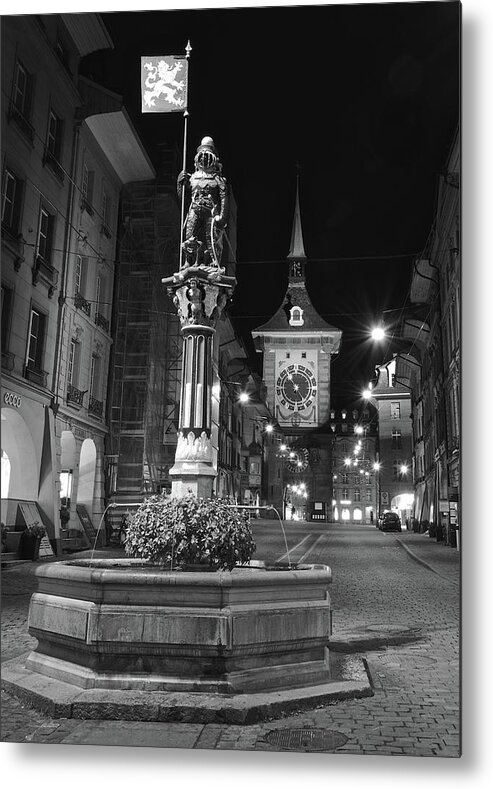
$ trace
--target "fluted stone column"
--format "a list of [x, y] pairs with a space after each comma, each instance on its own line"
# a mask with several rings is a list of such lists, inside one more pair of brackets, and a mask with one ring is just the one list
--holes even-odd
[[212, 495], [213, 481], [218, 471], [214, 466], [211, 439], [211, 425], [214, 334], [219, 317], [236, 284], [235, 278], [224, 275], [223, 270], [216, 267], [190, 266], [182, 269], [171, 277], [162, 280], [174, 302], [180, 319], [183, 347], [178, 435], [175, 462], [169, 473], [172, 478], [172, 496], [179, 497], [191, 492], [198, 497], [208, 498]]

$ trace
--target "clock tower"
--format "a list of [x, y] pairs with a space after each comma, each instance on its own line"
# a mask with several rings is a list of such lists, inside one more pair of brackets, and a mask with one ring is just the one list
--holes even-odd
[[283, 516], [289, 517], [294, 505], [297, 517], [303, 517], [308, 520], [324, 520], [331, 511], [332, 487], [331, 436], [328, 422], [330, 413], [330, 379], [331, 359], [340, 349], [342, 331], [328, 324], [316, 311], [306, 289], [305, 272], [307, 261], [304, 248], [299, 199], [299, 184], [297, 179], [296, 199], [290, 249], [287, 259], [289, 269], [287, 291], [277, 311], [269, 321], [252, 332], [259, 351], [263, 353], [263, 377], [267, 390], [269, 407], [283, 435], [269, 443], [265, 466], [268, 478], [266, 489], [269, 503], [283, 510]]

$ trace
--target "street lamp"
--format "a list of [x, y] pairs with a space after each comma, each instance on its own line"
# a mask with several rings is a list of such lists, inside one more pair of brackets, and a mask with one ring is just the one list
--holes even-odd
[[371, 338], [376, 341], [382, 341], [385, 337], [385, 331], [383, 327], [381, 326], [377, 326], [372, 329], [371, 334]]

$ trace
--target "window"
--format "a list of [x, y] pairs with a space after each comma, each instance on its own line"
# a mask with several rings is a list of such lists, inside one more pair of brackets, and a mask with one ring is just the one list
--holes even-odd
[[86, 286], [87, 266], [87, 258], [76, 254], [74, 278], [75, 292], [83, 295], [85, 291]]
[[304, 359], [308, 358], [307, 357], [306, 352], [302, 352], [301, 357]]
[[52, 250], [54, 225], [54, 218], [43, 206], [40, 211], [37, 245], [37, 253], [46, 263], [50, 263]]
[[353, 510], [353, 520], [356, 521], [361, 521], [362, 519], [362, 512], [361, 508], [358, 507]]
[[101, 359], [97, 354], [93, 354], [91, 359], [90, 382], [90, 396], [95, 399], [100, 399], [100, 383]]
[[354, 490], [354, 499], [356, 502], [360, 502], [361, 500], [361, 495], [359, 487]]
[[111, 238], [110, 221], [111, 223], [111, 201], [108, 195], [105, 190], [103, 190], [102, 197], [101, 208], [102, 224], [101, 231], [107, 238]]
[[8, 337], [10, 325], [10, 320], [12, 312], [13, 293], [12, 289], [3, 285], [1, 287], [1, 351], [6, 353], [8, 345]]
[[393, 419], [400, 419], [401, 414], [400, 413], [400, 403], [396, 402], [391, 402], [390, 405], [390, 418]]
[[19, 233], [23, 183], [15, 174], [11, 169], [5, 168], [3, 176], [2, 189], [2, 213], [1, 220], [4, 228], [15, 234]]
[[402, 464], [402, 460], [398, 459], [400, 460], [394, 460], [392, 465], [393, 471], [393, 479], [395, 480], [399, 479], [401, 475], [401, 471], [400, 471]]
[[367, 489], [366, 492], [366, 502], [371, 502], [372, 498], [372, 491], [369, 489]]
[[401, 431], [399, 430], [392, 430], [392, 443], [391, 445], [393, 450], [400, 450], [402, 447], [402, 440]]
[[48, 127], [44, 158], [42, 162], [50, 167], [50, 168], [61, 182], [64, 178], [64, 172], [60, 163], [62, 150], [63, 123], [60, 117], [52, 110], [50, 110], [48, 122]]
[[343, 423], [341, 426], [341, 432], [346, 433], [348, 432], [348, 427], [347, 423]]
[[349, 498], [349, 492], [347, 488], [344, 488], [342, 491], [342, 501], [347, 501]]
[[17, 61], [14, 77], [13, 96], [12, 100], [15, 108], [25, 119], [29, 119], [31, 103], [31, 87], [32, 79], [28, 72], [20, 61]]
[[300, 326], [304, 324], [303, 314], [303, 310], [300, 306], [295, 306], [290, 309], [290, 317], [289, 324], [292, 326]]
[[47, 144], [46, 146], [48, 153], [52, 155], [56, 160], [60, 159], [62, 136], [62, 127], [63, 125], [62, 121], [56, 113], [52, 109], [49, 114], [49, 118], [47, 140]]
[[354, 483], [355, 485], [359, 485], [360, 483], [360, 476], [358, 475], [357, 474], [354, 478]]
[[33, 369], [38, 370], [42, 369], [46, 323], [46, 316], [32, 307], [30, 317], [26, 363], [27, 367]]
[[75, 338], [70, 339], [67, 373], [67, 380], [70, 385], [77, 386], [79, 374], [80, 358], [80, 344]]
[[347, 473], [343, 473], [341, 476], [341, 480], [342, 484], [348, 484], [348, 475]]
[[82, 174], [82, 198], [81, 203], [82, 209], [87, 211], [92, 216], [94, 212], [92, 205], [93, 200], [94, 180], [94, 171], [89, 170], [86, 164], [84, 164]]

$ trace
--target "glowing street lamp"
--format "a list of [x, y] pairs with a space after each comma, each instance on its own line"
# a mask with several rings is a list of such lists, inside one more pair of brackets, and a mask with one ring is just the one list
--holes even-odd
[[379, 327], [374, 327], [371, 332], [371, 338], [375, 341], [382, 341], [385, 337], [385, 331], [383, 327], [381, 326], [377, 326]]
[[280, 451], [284, 452], [288, 449], [287, 448], [286, 444], [282, 443], [280, 446]]
[[273, 425], [269, 423], [265, 427], [265, 432], [270, 434], [271, 433], [273, 432]]
[[373, 468], [375, 471], [379, 471], [381, 466], [382, 465], [378, 462], [376, 462], [373, 464]]
[[241, 403], [245, 403], [249, 401], [250, 398], [247, 392], [241, 392], [239, 396], [239, 400]]
[[400, 473], [404, 475], [408, 473], [408, 469], [407, 465], [404, 464], [400, 466]]

